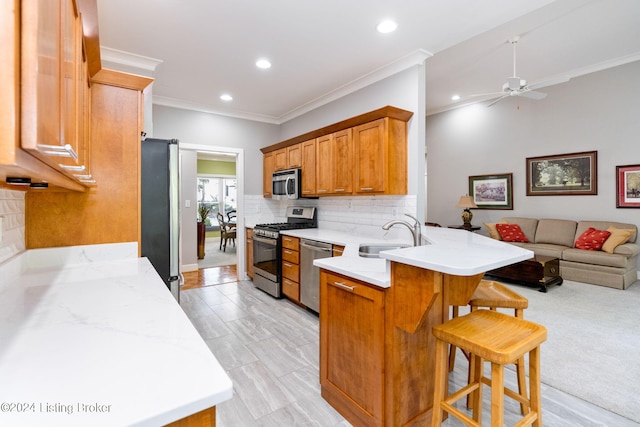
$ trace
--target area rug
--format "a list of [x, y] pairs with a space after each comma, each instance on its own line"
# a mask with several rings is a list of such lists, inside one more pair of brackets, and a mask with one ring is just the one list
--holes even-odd
[[205, 241], [205, 258], [197, 261], [199, 269], [206, 268], [217, 267], [231, 265], [236, 265], [238, 262], [236, 248], [233, 243], [229, 242], [225, 251], [220, 249], [220, 240], [218, 236], [217, 238], [207, 238]]
[[640, 423], [640, 281], [625, 290], [621, 290], [569, 281], [565, 281], [561, 286], [550, 287], [547, 293], [540, 293], [537, 289], [519, 285], [507, 284], [513, 290], [529, 299], [529, 307], [525, 312], [525, 318], [545, 326], [548, 331], [548, 339], [541, 346], [541, 379], [543, 383]]

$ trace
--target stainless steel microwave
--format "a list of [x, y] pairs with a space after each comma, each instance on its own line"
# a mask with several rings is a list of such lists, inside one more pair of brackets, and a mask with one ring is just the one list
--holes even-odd
[[274, 172], [272, 176], [272, 198], [277, 200], [292, 199], [298, 199], [301, 195], [301, 168], [287, 170]]

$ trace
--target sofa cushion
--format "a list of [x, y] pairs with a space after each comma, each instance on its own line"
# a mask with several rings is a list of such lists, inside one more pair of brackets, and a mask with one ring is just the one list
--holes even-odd
[[533, 251], [535, 255], [550, 256], [555, 258], [562, 259], [563, 251], [567, 249], [567, 247], [562, 245], [547, 244], [525, 243], [509, 243]]
[[503, 241], [508, 242], [522, 242], [527, 243], [529, 241], [525, 235], [520, 227], [516, 224], [496, 224], [496, 228], [501, 237]]
[[562, 256], [563, 260], [583, 263], [604, 266], [623, 268], [627, 267], [630, 262], [635, 262], [635, 259], [630, 259], [623, 255], [611, 254], [601, 251], [587, 251], [585, 250], [572, 248], [564, 250]]
[[605, 230], [597, 230], [592, 227], [590, 227], [576, 239], [575, 248], [586, 250], [596, 251], [601, 249], [605, 241], [612, 234]]
[[505, 221], [501, 221], [497, 223], [483, 223], [484, 225], [487, 229], [491, 238], [498, 240], [502, 240], [502, 239], [499, 233], [496, 228], [496, 224], [501, 223], [501, 224], [506, 223]]
[[607, 230], [611, 226], [621, 229], [631, 229], [635, 230], [634, 234], [629, 238], [628, 242], [635, 243], [637, 238], [637, 227], [635, 224], [621, 223], [609, 221], [590, 221], [580, 220], [578, 224], [576, 231], [576, 237], [579, 236], [590, 227], [597, 229], [603, 230]]
[[535, 235], [535, 243], [542, 243], [562, 245], [573, 248], [576, 234], [577, 222], [572, 220], [550, 219], [539, 219]]
[[[506, 217], [501, 220], [507, 223], [520, 225], [519, 226], [527, 238], [528, 242], [534, 242], [538, 221], [537, 219], [517, 217]], [[573, 246], [573, 241], [572, 243], [567, 246]]]
[[628, 240], [635, 231], [636, 230], [630, 229], [621, 229], [611, 226], [607, 229], [611, 234], [605, 242], [602, 248], [602, 250], [608, 253], [613, 253], [616, 247], [628, 241]]

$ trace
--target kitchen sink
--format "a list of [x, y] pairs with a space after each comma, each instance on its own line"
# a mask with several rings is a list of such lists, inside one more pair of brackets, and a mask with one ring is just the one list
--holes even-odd
[[359, 256], [369, 258], [379, 258], [379, 253], [383, 251], [405, 248], [413, 245], [408, 244], [392, 243], [369, 243], [367, 244], [361, 244], [359, 247]]

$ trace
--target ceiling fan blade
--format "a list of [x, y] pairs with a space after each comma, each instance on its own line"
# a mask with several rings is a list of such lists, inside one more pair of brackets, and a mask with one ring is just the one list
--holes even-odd
[[548, 94], [544, 93], [531, 90], [526, 90], [528, 91], [523, 91], [519, 93], [519, 96], [521, 96], [532, 99], [536, 100], [540, 100], [545, 98]]
[[556, 77], [539, 82], [528, 85], [527, 84], [527, 89], [529, 89], [533, 90], [545, 87], [567, 82], [570, 80], [570, 76], [560, 76]]
[[493, 92], [491, 93], [485, 93], [469, 95], [468, 98], [481, 97], [492, 97], [501, 96], [505, 95], [505, 92]]
[[509, 96], [511, 95], [507, 94], [496, 99], [487, 105], [487, 108], [492, 106], [496, 104], [496, 103]]

